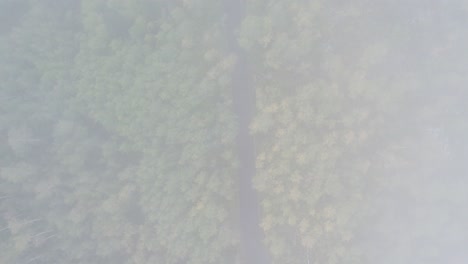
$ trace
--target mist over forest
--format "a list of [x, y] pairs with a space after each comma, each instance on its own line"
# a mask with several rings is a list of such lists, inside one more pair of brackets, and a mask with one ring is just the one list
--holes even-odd
[[245, 0], [0, 0], [0, 264], [467, 264], [468, 259], [468, 2], [460, 0], [434, 1]]

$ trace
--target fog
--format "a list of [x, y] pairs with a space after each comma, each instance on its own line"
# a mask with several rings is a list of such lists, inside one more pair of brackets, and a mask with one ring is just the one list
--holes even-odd
[[460, 0], [447, 1], [233, 0], [110, 0], [104, 1], [0, 0], [0, 264], [106, 264], [139, 264], [156, 263], [179, 264], [341, 264], [459, 264], [468, 262], [468, 165], [468, 54], [467, 49], [468, 4]]

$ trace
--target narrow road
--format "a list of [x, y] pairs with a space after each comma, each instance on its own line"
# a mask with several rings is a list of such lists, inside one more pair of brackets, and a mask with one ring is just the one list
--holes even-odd
[[236, 34], [244, 15], [244, 0], [225, 0], [226, 23], [228, 32], [227, 35], [231, 52], [237, 55], [237, 62], [236, 67], [233, 73], [233, 80], [232, 89], [234, 109], [237, 116], [238, 125], [237, 146], [238, 157], [240, 162], [239, 175], [239, 209], [241, 240], [241, 255], [243, 264], [270, 264], [268, 252], [263, 244], [263, 232], [260, 228], [260, 211], [259, 200], [256, 192], [253, 187], [252, 179], [255, 174], [255, 153], [254, 140], [249, 131], [249, 126], [255, 113], [255, 92], [251, 78], [251, 72], [245, 53], [238, 44]]

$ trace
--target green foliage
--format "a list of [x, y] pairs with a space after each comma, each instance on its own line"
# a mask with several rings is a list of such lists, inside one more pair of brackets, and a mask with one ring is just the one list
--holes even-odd
[[[364, 2], [335, 4], [322, 1], [284, 3], [280, 1], [255, 1], [250, 4], [239, 39], [240, 43], [255, 60], [254, 74], [257, 99], [257, 113], [250, 130], [256, 139], [257, 155], [254, 185], [261, 195], [263, 219], [261, 225], [265, 233], [265, 240], [276, 263], [379, 263], [383, 261], [374, 259], [377, 246], [362, 238], [372, 232], [382, 232], [385, 226], [374, 226], [380, 220], [376, 220], [382, 199], [379, 195], [396, 192], [405, 195], [407, 186], [421, 186], [424, 178], [438, 171], [437, 167], [447, 163], [447, 157], [436, 148], [443, 148], [441, 144], [421, 136], [425, 121], [432, 120], [452, 120], [447, 123], [460, 123], [462, 119], [439, 115], [445, 111], [435, 106], [442, 104], [448, 109], [455, 104], [454, 97], [443, 99], [429, 96], [427, 89], [436, 78], [446, 74], [435, 69], [436, 61], [427, 60], [426, 65], [434, 66], [430, 80], [420, 77], [425, 75], [416, 58], [415, 65], [403, 65], [398, 69], [392, 69], [404, 60], [399, 48], [414, 41], [401, 26], [407, 21], [398, 21], [393, 30], [381, 35], [382, 27], [372, 27], [388, 10]], [[402, 234], [388, 229], [384, 240], [401, 241], [390, 234]], [[421, 156], [416, 162], [417, 149], [425, 153], [438, 153], [431, 157]], [[398, 77], [388, 76], [389, 66]], [[422, 71], [408, 71], [413, 66]], [[427, 169], [424, 173], [415, 163]], [[396, 252], [403, 259], [410, 257]], [[448, 94], [461, 94], [454, 90]], [[421, 102], [419, 98], [424, 98], [428, 102]], [[400, 263], [412, 262], [407, 259]]]
[[[0, 15], [5, 18], [0, 27], [0, 226], [0, 263], [240, 263], [239, 200], [237, 126], [232, 90], [237, 83], [248, 85], [248, 80], [231, 80], [238, 75], [239, 56], [245, 52], [256, 96], [256, 114], [250, 126], [256, 149], [256, 174], [252, 183], [260, 195], [261, 213], [260, 226], [274, 263], [418, 263], [424, 260], [440, 260], [440, 248], [422, 243], [411, 257], [407, 250], [418, 238], [449, 244], [463, 238], [456, 210], [440, 207], [441, 201], [460, 209], [468, 202], [461, 177], [435, 178], [440, 174], [455, 175], [466, 157], [466, 142], [460, 142], [468, 132], [464, 91], [466, 56], [458, 53], [467, 41], [462, 29], [439, 25], [437, 16], [418, 12], [416, 7], [390, 3], [376, 5], [366, 1], [246, 1], [246, 10], [238, 31], [229, 24], [223, 1], [113, 0], [52, 1], [0, 0]], [[389, 242], [397, 245], [392, 260], [379, 259]], [[405, 238], [398, 237], [398, 224], [403, 227], [406, 221], [413, 224]], [[412, 202], [400, 207], [395, 195]], [[232, 54], [232, 46], [241, 46], [240, 54]], [[400, 17], [390, 24], [383, 18]], [[234, 34], [239, 43], [228, 43]], [[447, 226], [446, 233], [433, 226]], [[388, 215], [406, 215], [402, 220]]]
[[5, 263], [21, 261], [83, 263], [181, 263], [235, 263], [237, 240], [233, 211], [235, 200], [234, 174], [236, 164], [233, 145], [235, 134], [233, 115], [229, 110], [230, 74], [235, 60], [226, 52], [222, 21], [217, 1], [205, 2], [187, 1], [182, 4], [165, 1], [109, 1], [99, 2], [83, 0], [73, 10], [62, 5], [53, 10], [45, 4], [31, 2], [22, 24], [3, 37], [2, 51], [15, 46], [14, 52], [2, 53], [3, 68], [2, 109], [8, 114], [1, 120], [6, 146], [0, 150], [8, 159], [2, 160], [1, 187], [7, 198], [2, 205], [2, 247], [10, 249], [2, 257]]

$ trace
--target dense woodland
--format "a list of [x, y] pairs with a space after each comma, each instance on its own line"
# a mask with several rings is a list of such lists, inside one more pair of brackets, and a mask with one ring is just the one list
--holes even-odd
[[179, 264], [317, 264], [406, 264], [465, 263], [468, 258], [467, 168], [468, 148], [468, 58], [467, 45], [468, 5], [463, 1], [396, 1], [254, 0], [250, 1], [188, 0], [0, 0], [0, 264], [139, 264], [156, 263]]

